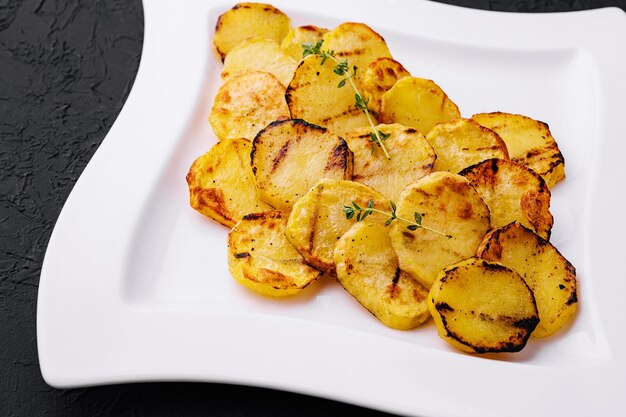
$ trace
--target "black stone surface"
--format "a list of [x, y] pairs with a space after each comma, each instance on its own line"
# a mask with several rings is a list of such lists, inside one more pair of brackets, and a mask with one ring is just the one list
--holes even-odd
[[[37, 288], [44, 253], [56, 219], [76, 180], [103, 139], [121, 109], [132, 86], [141, 53], [143, 26], [142, 6], [140, 0], [0, 0], [0, 416], [320, 416], [358, 415], [381, 416], [386, 414], [332, 401], [266, 389], [213, 384], [170, 383], [133, 384], [58, 391], [46, 385], [41, 376], [37, 356], [35, 324]], [[613, 5], [626, 9], [626, 1], [541, 0], [491, 1], [450, 0], [445, 2], [461, 6], [504, 11], [542, 12], [579, 10]]]

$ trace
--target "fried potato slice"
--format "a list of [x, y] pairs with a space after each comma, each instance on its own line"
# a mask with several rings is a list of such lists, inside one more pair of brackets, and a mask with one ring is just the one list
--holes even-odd
[[460, 174], [467, 178], [487, 205], [491, 213], [491, 227], [495, 228], [503, 226], [515, 220], [530, 228], [547, 240], [550, 234], [553, 223], [553, 217], [550, 211], [550, 191], [541, 177], [524, 166], [512, 161], [497, 159], [490, 159], [462, 170]]
[[542, 176], [549, 188], [553, 187], [556, 183], [565, 178], [565, 163], [564, 158], [556, 142], [551, 133], [547, 124], [522, 115], [496, 112], [494, 113], [484, 113], [472, 115], [472, 119], [484, 126], [494, 131], [503, 139], [507, 146], [511, 160], [526, 166]]
[[446, 122], [461, 116], [457, 106], [436, 83], [431, 80], [413, 77], [406, 77], [397, 81], [395, 85], [382, 96], [380, 116], [380, 123], [398, 123], [415, 128], [426, 136], [436, 124]]
[[509, 159], [505, 143], [496, 133], [482, 126], [471, 119], [458, 118], [448, 122], [439, 124], [431, 130], [426, 138], [434, 149], [437, 157], [434, 167], [434, 171], [445, 171], [456, 173], [467, 167], [478, 163], [484, 160], [494, 158]]
[[258, 3], [245, 3], [239, 3], [219, 17], [216, 26], [214, 38], [214, 44], [223, 62], [228, 53], [236, 46], [248, 38], [259, 38], [272, 39], [280, 43], [290, 30], [290, 18], [276, 8], [268, 4]]
[[397, 199], [404, 186], [430, 173], [436, 158], [434, 151], [423, 135], [413, 128], [408, 127], [398, 124], [378, 125], [377, 129], [381, 132], [390, 136], [383, 142], [392, 158], [388, 160], [377, 144], [373, 142], [370, 135], [371, 129], [366, 127], [356, 129], [346, 135], [346, 140], [354, 155], [354, 168], [352, 180], [368, 185], [393, 200]]
[[465, 352], [472, 353], [503, 352], [518, 352], [525, 346], [529, 337], [539, 322], [536, 304], [531, 290], [517, 273], [502, 265], [475, 258], [471, 258], [445, 268], [431, 287], [428, 298], [428, 307], [433, 317], [440, 337], [455, 347]]
[[298, 62], [289, 56], [274, 40], [257, 38], [251, 38], [234, 47], [224, 60], [224, 64], [221, 76], [224, 82], [236, 75], [252, 71], [257, 71], [269, 73], [273, 75], [285, 86], [289, 84], [297, 66]]
[[388, 57], [383, 57], [375, 60], [366, 67], [362, 76], [362, 85], [364, 98], [368, 101], [368, 108], [378, 117], [381, 107], [381, 103], [383, 94], [394, 86], [397, 81], [403, 78], [410, 76], [410, 73], [398, 62]]
[[365, 68], [374, 60], [384, 57], [391, 58], [391, 54], [383, 37], [368, 26], [362, 23], [345, 22], [341, 24], [334, 29], [323, 35], [323, 49], [333, 51], [338, 59], [347, 59], [349, 64], [349, 68], [357, 67], [356, 79], [360, 79]]
[[314, 44], [322, 39], [324, 34], [328, 32], [328, 29], [320, 28], [313, 25], [308, 25], [300, 27], [292, 28], [288, 34], [286, 35], [281, 44], [281, 48], [289, 55], [298, 62], [303, 59], [303, 50], [302, 43], [310, 43]]
[[[336, 275], [333, 253], [335, 245], [342, 235], [350, 229], [355, 220], [348, 220], [343, 210], [344, 206], [355, 202], [362, 207], [367, 207], [369, 202], [373, 201], [373, 207], [380, 210], [389, 210], [389, 202], [385, 197], [370, 187], [356, 182], [341, 180], [322, 179], [294, 205], [287, 224], [286, 235], [288, 239], [302, 255], [308, 264], [324, 272]], [[369, 222], [384, 223], [387, 218], [383, 215], [375, 213], [362, 221]]]
[[285, 237], [285, 230], [289, 214], [281, 211], [269, 211], [245, 215], [228, 234], [228, 259], [229, 271], [236, 281], [256, 292], [270, 296], [283, 296], [296, 294], [318, 278], [322, 274], [305, 263], [302, 257]]
[[352, 153], [343, 139], [325, 129], [298, 119], [273, 122], [258, 133], [253, 142], [251, 157], [259, 198], [277, 209], [290, 211], [294, 203], [322, 178], [337, 179], [350, 179], [352, 175], [353, 161]]
[[395, 221], [391, 226], [390, 235], [393, 247], [398, 257], [400, 267], [427, 288], [429, 288], [442, 268], [474, 255], [481, 240], [489, 228], [489, 210], [483, 201], [467, 179], [458, 175], [443, 171], [432, 173], [405, 187], [397, 203], [397, 217], [412, 220], [416, 212], [422, 216], [422, 225], [451, 236], [450, 238], [422, 228], [412, 231], [407, 229], [406, 222]]
[[397, 258], [393, 250], [388, 234], [388, 228], [381, 224], [360, 222], [355, 224], [338, 240], [334, 250], [334, 257], [338, 282], [364, 307], [368, 310], [384, 324], [389, 327], [401, 330], [407, 330], [418, 326], [430, 318], [427, 302], [428, 291], [399, 268]]
[[342, 88], [338, 88], [338, 83], [343, 79], [333, 72], [334, 63], [330, 58], [322, 65], [322, 58], [312, 55], [301, 61], [286, 91], [286, 98], [292, 118], [298, 118], [327, 128], [331, 131], [341, 136], [357, 127], [368, 126], [368, 121], [364, 113], [355, 106], [355, 93], [347, 84]]
[[532, 336], [537, 337], [545, 337], [553, 334], [570, 322], [575, 314], [578, 299], [577, 292], [576, 272], [574, 266], [566, 259], [560, 253], [552, 244], [518, 222], [514, 222], [492, 231], [485, 236], [477, 252], [477, 256], [492, 261], [498, 262], [519, 273], [534, 293], [540, 321]]
[[245, 214], [270, 210], [270, 206], [262, 202], [257, 196], [250, 160], [251, 144], [247, 139], [227, 139], [216, 144], [207, 152], [194, 161], [186, 177], [190, 194], [190, 205], [196, 210], [206, 216], [228, 227], [233, 227]]
[[285, 88], [272, 74], [261, 72], [250, 72], [231, 77], [218, 91], [209, 118], [210, 123], [216, 135], [220, 140], [242, 138], [252, 140], [258, 132], [272, 121], [289, 118], [289, 110], [284, 98]]

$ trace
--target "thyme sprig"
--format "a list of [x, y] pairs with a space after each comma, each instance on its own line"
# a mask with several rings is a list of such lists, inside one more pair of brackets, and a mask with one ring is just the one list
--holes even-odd
[[[357, 66], [350, 67], [347, 59], [337, 59], [333, 50], [326, 50], [322, 49], [323, 39], [315, 43], [302, 43], [303, 53], [303, 59], [310, 55], [315, 55], [322, 58], [321, 65], [324, 65], [329, 58], [336, 64], [333, 71], [337, 75], [343, 77], [338, 84], [338, 88], [342, 88], [348, 83], [350, 84], [355, 93], [355, 107], [364, 112], [372, 130], [370, 133], [370, 139], [369, 141], [379, 146], [383, 151], [387, 159], [392, 159], [383, 143], [389, 138], [389, 134], [384, 133], [377, 130], [370, 112], [368, 108], [368, 101], [362, 95], [355, 84], [354, 79], [357, 73]], [[371, 151], [374, 152], [374, 146]]]
[[356, 214], [356, 220], [361, 221], [374, 212], [389, 216], [389, 217], [383, 225], [388, 226], [395, 220], [402, 221], [408, 224], [407, 229], [413, 231], [419, 228], [447, 237], [449, 240], [453, 236], [441, 232], [423, 225], [422, 223], [423, 215], [417, 212], [414, 212], [414, 221], [409, 220], [398, 216], [396, 204], [390, 200], [390, 205], [391, 211], [389, 212], [384, 211], [374, 208], [374, 201], [370, 199], [366, 208], [361, 207], [354, 201], [352, 201], [352, 205], [344, 205], [343, 210], [347, 219], [352, 219]]

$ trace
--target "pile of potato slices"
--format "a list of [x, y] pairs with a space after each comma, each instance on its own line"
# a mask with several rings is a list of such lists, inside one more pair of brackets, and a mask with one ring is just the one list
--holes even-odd
[[[520, 351], [531, 337], [551, 336], [573, 319], [578, 301], [575, 269], [549, 241], [553, 220], [550, 210], [551, 188], [565, 177], [564, 159], [547, 125], [528, 116], [498, 112], [462, 117], [459, 108], [435, 81], [415, 76], [393, 57], [383, 37], [364, 23], [343, 23], [331, 30], [314, 26], [292, 27], [289, 17], [269, 4], [239, 3], [218, 18], [213, 44], [224, 64], [219, 88], [208, 119], [219, 141], [193, 163], [187, 176], [192, 208], [231, 229], [228, 238], [228, 267], [235, 280], [255, 292], [272, 297], [295, 295], [323, 275], [333, 277], [364, 307], [387, 326], [408, 331], [433, 318], [440, 337], [462, 351], [473, 353]], [[303, 49], [315, 45], [318, 51], [303, 58]]]

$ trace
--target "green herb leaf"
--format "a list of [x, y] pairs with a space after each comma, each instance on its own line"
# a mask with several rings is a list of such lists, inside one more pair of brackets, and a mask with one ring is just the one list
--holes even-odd
[[341, 88], [345, 86], [346, 80], [347, 79], [343, 79], [339, 82], [338, 87], [339, 88]]
[[414, 218], [417, 224], [420, 225], [421, 225], [422, 221], [422, 215], [420, 213], [416, 212], [414, 212]]
[[412, 231], [416, 230], [419, 226], [415, 225], [410, 225], [406, 227], [408, 228], [407, 229]]

